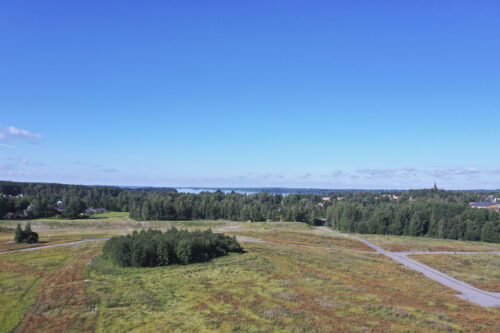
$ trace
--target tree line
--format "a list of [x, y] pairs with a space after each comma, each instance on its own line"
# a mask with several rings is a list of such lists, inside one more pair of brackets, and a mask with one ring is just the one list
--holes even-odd
[[[153, 188], [131, 190], [114, 187], [27, 183], [0, 182], [0, 192], [8, 195], [0, 195], [0, 218], [11, 212], [18, 214], [22, 213], [28, 218], [59, 216], [70, 218], [78, 217], [84, 209], [100, 207], [113, 211], [128, 211], [131, 218], [138, 220], [168, 220], [223, 219], [235, 221], [279, 221], [304, 222], [312, 225], [325, 224], [341, 231], [350, 232], [421, 236], [468, 240], [480, 240], [492, 242], [500, 242], [500, 213], [494, 210], [476, 209], [469, 206], [470, 202], [487, 200], [485, 196], [500, 197], [500, 193], [494, 192], [427, 190], [415, 190], [386, 193], [363, 191], [336, 192], [321, 194], [280, 194], [258, 193], [247, 195], [238, 193], [202, 192], [198, 194], [178, 193], [173, 190], [157, 190]], [[62, 201], [64, 208], [62, 212], [56, 210], [58, 201]]]
[[[32, 218], [45, 218], [57, 215], [67, 218], [75, 218], [87, 208], [104, 208], [111, 211], [128, 211], [128, 204], [133, 197], [152, 192], [154, 188], [149, 188], [125, 189], [117, 187], [105, 186], [92, 186], [57, 184], [47, 183], [35, 183], [0, 181], [0, 219], [5, 217], [8, 214], [15, 217]], [[168, 192], [176, 192], [176, 190], [171, 188], [160, 188], [155, 191]], [[58, 207], [59, 200], [61, 203]]]
[[336, 230], [347, 232], [416, 236], [477, 241], [500, 242], [500, 213], [494, 210], [470, 208], [467, 203], [438, 197], [433, 199], [422, 197], [422, 199], [403, 200], [399, 199], [395, 202], [388, 202], [368, 203], [358, 200], [354, 200], [339, 202], [328, 207], [326, 223]]

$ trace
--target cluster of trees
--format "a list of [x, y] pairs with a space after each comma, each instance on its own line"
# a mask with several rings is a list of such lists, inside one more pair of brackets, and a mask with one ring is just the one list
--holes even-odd
[[31, 228], [30, 224], [28, 223], [23, 231], [22, 227], [19, 223], [16, 228], [15, 233], [14, 239], [16, 243], [36, 243], [39, 241], [39, 237], [38, 233], [32, 231]]
[[221, 191], [217, 191], [213, 193], [203, 192], [199, 194], [157, 193], [151, 193], [138, 196], [131, 201], [129, 207], [130, 217], [139, 220], [179, 220], [202, 219], [224, 219], [236, 221], [279, 221], [281, 217], [278, 207], [282, 205], [283, 195], [272, 195], [268, 193], [263, 193], [248, 195], [236, 193], [231, 193], [225, 194]]
[[[76, 218], [87, 208], [104, 208], [111, 211], [128, 211], [128, 204], [133, 198], [145, 195], [153, 190], [153, 188], [148, 188], [126, 189], [116, 187], [104, 186], [93, 186], [73, 185], [42, 183], [26, 183], [18, 182], [0, 181], [0, 219], [4, 217], [9, 213], [15, 217], [32, 218], [44, 218], [59, 215], [66, 218]], [[175, 189], [167, 188], [162, 188], [155, 191], [168, 192], [175, 192]], [[62, 205], [58, 208], [57, 201], [62, 201]]]
[[468, 203], [477, 198], [477, 194], [459, 192], [432, 190], [422, 190], [403, 193], [398, 200], [391, 201], [387, 200], [375, 201], [359, 196], [354, 196], [348, 200], [344, 200], [328, 207], [326, 214], [326, 223], [335, 229], [347, 232], [417, 236], [452, 239], [493, 242], [500, 242], [500, 212], [493, 210], [469, 208]]
[[[495, 242], [500, 242], [500, 213], [496, 211], [470, 208], [469, 203], [484, 200], [488, 194], [498, 198], [500, 193], [490, 192], [427, 190], [415, 190], [386, 193], [378, 191], [355, 191], [333, 192], [319, 195], [308, 193], [284, 195], [280, 194], [260, 193], [247, 195], [238, 193], [202, 192], [198, 194], [178, 193], [173, 189], [165, 188], [161, 189], [149, 188], [125, 189], [114, 187], [27, 183], [0, 182], [0, 218], [9, 212], [24, 212], [26, 218], [46, 217], [60, 215], [66, 218], [77, 218], [85, 208], [100, 207], [113, 211], [129, 211], [131, 218], [139, 220], [180, 220], [203, 219], [223, 219], [235, 221], [284, 221], [305, 222], [313, 225], [326, 223], [336, 229], [351, 232], [422, 236]], [[59, 199], [63, 202], [64, 210], [57, 211], [56, 203]], [[15, 196], [22, 193], [23, 197]]]
[[225, 255], [229, 252], [243, 252], [242, 248], [235, 238], [215, 233], [210, 230], [204, 231], [196, 231], [190, 232], [186, 230], [179, 230], [173, 228], [163, 233], [163, 232], [151, 229], [146, 231], [136, 232], [130, 235], [124, 236], [114, 237], [108, 240], [103, 248], [103, 256], [120, 266], [145, 267], [163, 266], [173, 264], [181, 264], [185, 265], [190, 263], [207, 261], [213, 258]]
[[201, 219], [224, 219], [236, 221], [288, 221], [305, 222], [313, 225], [325, 223], [338, 230], [349, 232], [420, 236], [467, 240], [480, 240], [490, 242], [500, 242], [500, 215], [499, 211], [470, 208], [469, 203], [481, 199], [484, 194], [472, 192], [433, 190], [413, 190], [397, 193], [397, 199], [391, 194], [364, 192], [331, 193], [327, 195], [301, 194], [291, 194], [286, 196], [263, 193], [248, 195], [233, 193], [224, 194], [220, 191], [212, 193], [204, 192], [197, 194], [150, 193], [146, 196], [138, 197], [129, 204], [131, 217], [140, 220], [178, 220]]

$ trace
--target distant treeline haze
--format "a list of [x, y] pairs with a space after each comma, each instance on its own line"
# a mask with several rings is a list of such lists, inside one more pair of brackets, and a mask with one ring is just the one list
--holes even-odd
[[[469, 203], [475, 201], [481, 201], [486, 193], [436, 190], [412, 190], [407, 192], [395, 193], [400, 197], [369, 192], [347, 193], [334, 193], [321, 195], [309, 194], [272, 195], [268, 193], [260, 193], [249, 195], [234, 193], [225, 194], [220, 191], [212, 193], [204, 192], [197, 194], [176, 193], [175, 190], [133, 190], [110, 187], [97, 187], [70, 185], [0, 182], [0, 197], [0, 218], [8, 214], [30, 218], [49, 217], [57, 215], [69, 218], [78, 217], [84, 209], [101, 207], [114, 211], [129, 211], [130, 217], [137, 220], [168, 220], [223, 219], [237, 221], [290, 221], [303, 222], [315, 225], [323, 223], [341, 231], [364, 233], [422, 236], [468, 240], [481, 240], [491, 242], [500, 242], [500, 213], [494, 210], [470, 208]], [[57, 201], [62, 201], [63, 210], [56, 211]], [[495, 197], [500, 197], [499, 193], [494, 193]]]

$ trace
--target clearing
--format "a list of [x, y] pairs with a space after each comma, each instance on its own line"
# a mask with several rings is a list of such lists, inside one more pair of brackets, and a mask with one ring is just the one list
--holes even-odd
[[[93, 221], [32, 221], [33, 230], [40, 233], [42, 242], [47, 232], [54, 237], [59, 234], [72, 239], [111, 236], [149, 227], [164, 229], [185, 226], [189, 229], [212, 229], [256, 239], [266, 238], [276, 243], [261, 243], [241, 242], [247, 253], [231, 255], [200, 264], [147, 268], [120, 268], [110, 264], [99, 257], [104, 242], [100, 241], [50, 248], [38, 251], [1, 254], [0, 281], [1, 303], [0, 332], [42, 330], [55, 332], [71, 330], [104, 332], [129, 330], [141, 332], [154, 331], [180, 332], [185, 331], [214, 332], [247, 331], [320, 332], [343, 331], [375, 332], [398, 331], [475, 331], [492, 332], [500, 330], [500, 309], [482, 307], [455, 296], [456, 292], [414, 271], [379, 253], [328, 250], [320, 247], [365, 249], [366, 244], [334, 234], [330, 235], [300, 223], [237, 223], [224, 221], [154, 222], [138, 222], [123, 218], [104, 217]], [[476, 248], [492, 250], [491, 244], [478, 243]], [[450, 247], [447, 240], [439, 246]]]

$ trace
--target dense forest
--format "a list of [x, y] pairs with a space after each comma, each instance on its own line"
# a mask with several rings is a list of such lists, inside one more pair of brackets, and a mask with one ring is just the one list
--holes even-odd
[[500, 242], [500, 212], [496, 210], [471, 208], [468, 203], [480, 201], [500, 200], [500, 192], [485, 192], [447, 191], [435, 189], [385, 193], [381, 192], [336, 192], [321, 194], [291, 194], [287, 195], [262, 193], [248, 195], [236, 193], [204, 192], [198, 194], [178, 193], [173, 189], [157, 191], [153, 188], [142, 189], [125, 189], [113, 187], [28, 183], [0, 182], [0, 213], [0, 217], [23, 218], [33, 218], [58, 216], [68, 218], [82, 217], [82, 213], [87, 208], [103, 208], [113, 211], [128, 211], [131, 218], [138, 220], [167, 220], [222, 219], [237, 221], [289, 221], [304, 222], [314, 225], [325, 224], [339, 230], [349, 232], [421, 236], [468, 240], [481, 240], [491, 242]]
[[107, 241], [103, 248], [103, 256], [120, 266], [125, 267], [129, 266], [134, 267], [147, 267], [164, 266], [174, 264], [181, 264], [185, 265], [197, 262], [204, 262], [217, 257], [223, 256], [230, 252], [242, 253], [243, 249], [234, 237], [225, 236], [224, 234], [214, 233], [210, 230], [202, 231], [195, 231], [179, 230], [172, 228], [163, 233], [159, 230], [135, 231], [130, 235], [113, 237]]
[[72, 185], [45, 183], [28, 183], [0, 181], [0, 218], [4, 217], [8, 214], [14, 217], [31, 218], [50, 217], [57, 215], [68, 218], [75, 218], [87, 208], [104, 208], [111, 211], [128, 211], [128, 204], [134, 197], [151, 192], [176, 192], [176, 190], [171, 188], [159, 188], [155, 189], [148, 187], [133, 189], [123, 189], [118, 187], [104, 186], [94, 186]]

